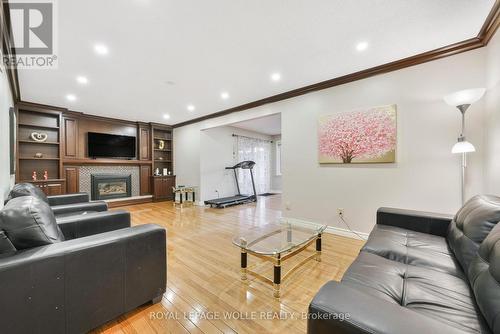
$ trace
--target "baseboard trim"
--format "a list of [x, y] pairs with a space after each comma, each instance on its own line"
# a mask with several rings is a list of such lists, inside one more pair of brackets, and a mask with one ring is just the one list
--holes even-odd
[[337, 235], [356, 239], [360, 239], [360, 236], [363, 240], [367, 240], [369, 235], [368, 233], [360, 232], [357, 231], [353, 232], [347, 229], [330, 226], [327, 226], [325, 232], [328, 233]]
[[[326, 229], [325, 229], [324, 233], [334, 234], [337, 235], [351, 238], [360, 240], [360, 236], [363, 240], [367, 240], [369, 235], [370, 234], [362, 232], [354, 231], [354, 232], [347, 229], [335, 227], [327, 225]], [[313, 222], [307, 221], [300, 221], [304, 224], [313, 226], [317, 228], [318, 228], [322, 225], [321, 224]], [[283, 217], [284, 219], [289, 218], [293, 219], [294, 218], [288, 217]], [[359, 236], [357, 235], [355, 234], [359, 234]]]

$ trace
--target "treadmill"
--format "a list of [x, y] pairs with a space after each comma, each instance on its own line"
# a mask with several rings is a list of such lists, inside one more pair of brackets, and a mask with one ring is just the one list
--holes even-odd
[[[214, 199], [205, 201], [205, 205], [210, 205], [210, 207], [223, 208], [229, 206], [253, 202], [257, 202], [257, 197], [253, 174], [253, 168], [256, 162], [250, 161], [243, 161], [231, 167], [226, 167], [225, 170], [233, 170], [236, 183], [237, 191], [238, 191], [237, 195], [228, 197]], [[249, 195], [241, 194], [238, 180], [237, 175], [237, 169], [248, 169], [251, 176], [252, 185], [253, 189], [253, 195]]]

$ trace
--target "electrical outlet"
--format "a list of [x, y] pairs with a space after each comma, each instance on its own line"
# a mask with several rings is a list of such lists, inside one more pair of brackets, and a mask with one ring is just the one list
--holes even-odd
[[285, 205], [285, 209], [287, 210], [291, 210], [291, 203], [290, 202], [286, 202]]
[[337, 212], [338, 216], [343, 217], [344, 215], [344, 209], [342, 208], [337, 208]]

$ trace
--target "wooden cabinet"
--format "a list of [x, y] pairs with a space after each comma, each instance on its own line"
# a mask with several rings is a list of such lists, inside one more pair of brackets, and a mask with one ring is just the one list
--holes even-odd
[[144, 165], [140, 166], [140, 194], [141, 196], [146, 195], [150, 195], [151, 193], [151, 181], [152, 169], [151, 165]]
[[63, 117], [64, 131], [63, 141], [64, 147], [64, 158], [76, 158], [78, 155], [78, 119]]
[[73, 193], [78, 193], [79, 191], [79, 167], [65, 166], [64, 168], [64, 172], [66, 184], [66, 193], [70, 194]]
[[153, 186], [153, 195], [155, 201], [168, 200], [173, 200], [173, 193], [172, 189], [175, 185], [175, 176], [152, 176], [153, 182], [152, 181]]
[[151, 160], [151, 144], [152, 146], [151, 133], [150, 128], [147, 126], [139, 126], [139, 160]]
[[47, 196], [60, 195], [65, 193], [65, 181], [62, 179], [58, 179], [54, 180], [50, 180], [32, 181], [32, 183], [41, 189]]

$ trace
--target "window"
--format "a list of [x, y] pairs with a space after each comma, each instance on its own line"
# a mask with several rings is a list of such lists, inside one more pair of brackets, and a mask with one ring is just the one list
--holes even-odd
[[277, 141], [276, 142], [276, 174], [277, 176], [281, 176], [282, 175], [281, 168], [281, 140]]

